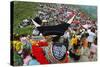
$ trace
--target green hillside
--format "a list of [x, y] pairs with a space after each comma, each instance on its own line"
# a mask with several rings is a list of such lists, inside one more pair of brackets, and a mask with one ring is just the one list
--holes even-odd
[[96, 19], [97, 17], [97, 7], [95, 6], [90, 7], [92, 6], [80, 6], [80, 10], [84, 12], [88, 15], [91, 16], [92, 19]]
[[23, 21], [22, 20], [29, 17], [34, 18], [34, 16], [35, 16], [37, 11], [38, 11], [36, 6], [39, 6], [35, 3], [27, 2], [14, 2], [14, 15], [13, 13], [14, 17], [14, 30], [13, 28], [14, 33], [25, 34], [31, 34], [32, 32], [32, 28], [34, 27], [30, 26], [23, 28], [19, 29], [18, 26], [19, 23]]

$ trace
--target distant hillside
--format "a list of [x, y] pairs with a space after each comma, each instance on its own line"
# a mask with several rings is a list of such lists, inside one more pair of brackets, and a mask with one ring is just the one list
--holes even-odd
[[79, 6], [81, 11], [82, 11], [89, 15], [94, 19], [98, 18], [97, 17], [97, 7], [95, 6]]

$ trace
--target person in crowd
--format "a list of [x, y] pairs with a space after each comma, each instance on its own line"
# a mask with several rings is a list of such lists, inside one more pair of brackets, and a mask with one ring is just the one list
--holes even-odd
[[23, 65], [23, 58], [21, 57], [22, 49], [23, 44], [21, 42], [19, 37], [21, 36], [18, 34], [13, 34], [13, 41], [11, 43], [11, 51], [12, 51], [14, 56], [13, 59], [14, 65], [17, 65], [15, 66], [19, 65]]
[[92, 42], [93, 44], [94, 39], [96, 36], [95, 32], [95, 28], [91, 28], [90, 32], [89, 30], [88, 33], [89, 35], [87, 39], [89, 43], [89, 47], [90, 49]]
[[89, 55], [89, 51], [88, 44], [89, 46], [88, 41], [87, 39], [88, 35], [89, 34], [85, 33], [81, 36], [81, 43], [80, 41], [81, 47], [81, 56], [80, 60], [81, 62], [88, 61], [89, 61], [88, 57]]
[[90, 61], [96, 61], [97, 59], [97, 36], [94, 40], [94, 41], [91, 45], [90, 49], [90, 53], [89, 57]]

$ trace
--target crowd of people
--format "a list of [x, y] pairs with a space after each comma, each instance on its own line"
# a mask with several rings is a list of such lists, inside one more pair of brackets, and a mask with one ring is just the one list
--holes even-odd
[[67, 23], [69, 19], [73, 17], [75, 14], [75, 17], [71, 24], [71, 26], [65, 31], [63, 36], [50, 36], [52, 35], [44, 36], [38, 36], [33, 33], [33, 31], [32, 30], [32, 35], [26, 34], [21, 35], [17, 34], [14, 33], [13, 35], [12, 46], [13, 56], [14, 54], [13, 61], [14, 65], [27, 65], [46, 64], [61, 63], [78, 62], [95, 61], [97, 60], [97, 19], [93, 19], [88, 15], [87, 15], [78, 8], [75, 8], [72, 6], [61, 4], [41, 4], [40, 2], [38, 9], [38, 13], [35, 15], [38, 16], [42, 21], [42, 26], [49, 26], [56, 25], [64, 23]]

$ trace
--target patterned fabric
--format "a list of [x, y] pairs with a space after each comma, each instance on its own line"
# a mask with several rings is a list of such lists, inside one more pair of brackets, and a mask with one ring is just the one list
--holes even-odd
[[[45, 52], [45, 55], [47, 59], [50, 63], [66, 63], [70, 60], [68, 60], [68, 56], [67, 51], [65, 54], [66, 56], [62, 58], [64, 59], [60, 60], [56, 58], [55, 57], [53, 51], [53, 47], [54, 47], [52, 43], [49, 43], [49, 45], [47, 47], [43, 48]], [[64, 51], [62, 50], [66, 51], [64, 49], [61, 50]], [[63, 48], [63, 46], [61, 47], [62, 48]]]
[[60, 60], [64, 58], [66, 53], [66, 46], [64, 46], [64, 44], [59, 43], [55, 43], [53, 47], [52, 46], [53, 50], [52, 49], [53, 53], [53, 54], [56, 59]]

